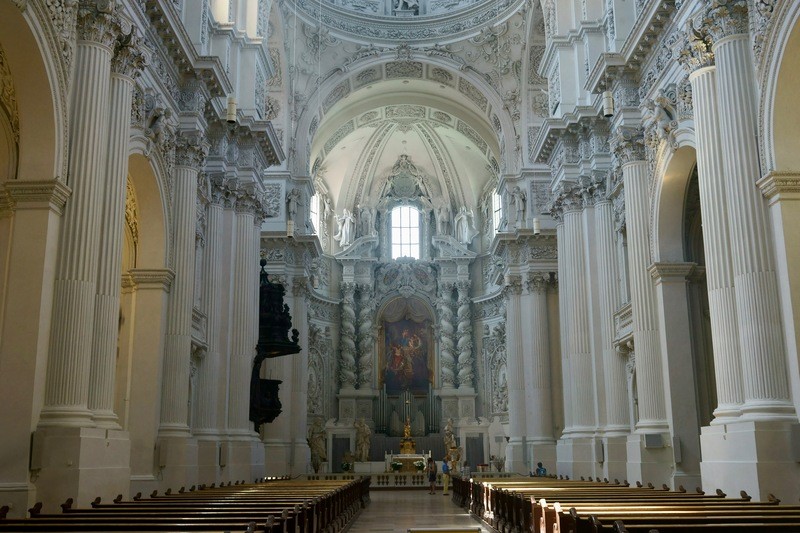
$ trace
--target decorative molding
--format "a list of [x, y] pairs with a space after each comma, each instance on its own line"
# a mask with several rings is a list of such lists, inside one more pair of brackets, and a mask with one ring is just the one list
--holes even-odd
[[170, 269], [140, 269], [136, 268], [128, 271], [131, 280], [138, 289], [160, 289], [169, 292], [175, 276], [174, 271]]
[[65, 206], [72, 191], [67, 185], [57, 179], [40, 181], [23, 181], [17, 180], [6, 182], [5, 188], [9, 197], [9, 209], [17, 210], [22, 209], [35, 209], [48, 208], [58, 215], [62, 215]]

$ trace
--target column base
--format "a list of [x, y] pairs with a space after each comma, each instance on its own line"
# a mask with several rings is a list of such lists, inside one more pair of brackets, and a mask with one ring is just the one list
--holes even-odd
[[74, 498], [76, 507], [87, 507], [98, 496], [108, 501], [120, 494], [128, 498], [130, 485], [130, 440], [128, 432], [96, 428], [44, 427], [36, 430], [33, 436], [31, 463], [32, 476], [36, 485], [36, 498], [44, 503], [43, 512], [50, 513], [60, 512], [59, 505], [69, 498]]
[[526, 448], [525, 439], [518, 437], [511, 437], [505, 449], [505, 472], [514, 473], [521, 475], [526, 475], [531, 470], [526, 460]]
[[585, 437], [576, 437], [574, 438], [565, 438], [559, 439], [556, 446], [557, 456], [557, 468], [558, 474], [568, 476], [572, 479], [580, 479], [580, 477], [595, 476], [595, 472], [598, 470], [596, 462], [596, 447], [598, 442], [595, 438]]
[[600, 477], [608, 479], [612, 484], [616, 478], [620, 483], [627, 478], [627, 434], [626, 436], [606, 437], [602, 437], [603, 451], [603, 460]]
[[221, 463], [224, 461], [221, 456], [221, 449], [219, 436], [199, 437], [197, 442], [198, 448], [198, 456], [197, 479], [202, 483], [208, 484], [213, 483], [219, 483], [223, 481]]
[[785, 502], [796, 502], [800, 494], [800, 486], [796, 483], [800, 476], [800, 459], [797, 455], [797, 447], [800, 442], [800, 424], [795, 422], [773, 421], [746, 421], [733, 424], [708, 426], [701, 428], [701, 443], [702, 461], [700, 465], [702, 476], [703, 490], [712, 493], [718, 488], [730, 496], [737, 496], [740, 490], [744, 490], [756, 500], [766, 501], [770, 493]]
[[157, 464], [160, 470], [160, 491], [170, 488], [176, 492], [181, 486], [188, 487], [201, 483], [211, 483], [204, 481], [199, 481], [197, 476], [198, 472], [198, 443], [194, 438], [182, 437], [160, 437], [157, 442], [158, 452], [156, 456]]
[[291, 474], [289, 466], [291, 451], [291, 443], [284, 441], [268, 441], [264, 441], [264, 449], [265, 459], [264, 463], [266, 476], [282, 476]]
[[632, 485], [638, 481], [644, 484], [651, 483], [658, 488], [665, 484], [672, 486], [675, 468], [673, 452], [671, 445], [671, 436], [667, 433], [635, 433], [627, 437], [627, 480]]
[[265, 459], [266, 455], [264, 443], [256, 438], [247, 441], [237, 440], [222, 443], [220, 455], [228, 455], [224, 460], [226, 464], [222, 470], [223, 481], [232, 481], [243, 480], [248, 483], [252, 483], [255, 479], [266, 476]]
[[4, 502], [3, 504], [9, 507], [7, 518], [28, 518], [27, 509], [33, 506], [37, 498], [37, 492], [34, 484], [24, 483], [0, 483], [0, 501]]
[[550, 441], [527, 442], [527, 456], [529, 467], [529, 473], [536, 470], [538, 461], [542, 463], [543, 467], [547, 470], [548, 474], [558, 474], [557, 467], [557, 447], [555, 439]]

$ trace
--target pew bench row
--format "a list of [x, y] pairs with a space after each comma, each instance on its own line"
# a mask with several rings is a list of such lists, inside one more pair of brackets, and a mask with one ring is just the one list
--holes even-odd
[[159, 495], [155, 491], [149, 499], [138, 495], [129, 501], [119, 497], [107, 505], [98, 497], [89, 508], [75, 508], [71, 499], [62, 504], [62, 513], [42, 513], [40, 503], [30, 509], [31, 519], [0, 519], [0, 532], [133, 531], [153, 531], [164, 532], [179, 531], [299, 533], [334, 533], [343, 530], [369, 501], [370, 477], [364, 477], [351, 481], [306, 481], [272, 480], [255, 484], [242, 484]]

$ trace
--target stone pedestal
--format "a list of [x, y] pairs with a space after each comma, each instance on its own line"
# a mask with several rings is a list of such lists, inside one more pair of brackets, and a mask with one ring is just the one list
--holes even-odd
[[223, 469], [223, 480], [235, 481], [238, 480], [243, 480], [248, 483], [253, 482], [256, 478], [266, 476], [265, 457], [265, 447], [263, 443], [256, 439], [228, 441], [222, 448], [227, 454], [226, 466]]
[[[800, 436], [800, 424], [781, 421], [749, 421], [703, 427], [701, 433], [701, 446], [703, 450], [703, 460], [700, 465], [702, 476], [703, 490], [712, 492], [718, 488], [727, 494], [734, 496], [743, 489], [755, 499], [766, 501], [769, 493], [786, 502], [796, 502], [800, 494], [800, 487], [797, 482], [800, 477], [800, 463], [797, 456], [797, 443]], [[714, 450], [713, 454], [705, 451]]]
[[160, 489], [172, 488], [174, 490], [183, 486], [189, 486], [201, 482], [197, 477], [198, 443], [194, 438], [177, 437], [162, 437], [158, 438], [156, 460], [160, 473]]
[[57, 504], [74, 497], [76, 507], [87, 507], [98, 495], [106, 501], [121, 493], [125, 499], [129, 497], [130, 475], [130, 440], [127, 432], [102, 428], [48, 427], [37, 430], [33, 437], [31, 465], [32, 477], [36, 478], [37, 490], [37, 500], [48, 503], [50, 507], [43, 508], [43, 512], [52, 513], [59, 512]]
[[603, 461], [600, 472], [596, 474], [613, 482], [615, 478], [621, 481], [627, 478], [627, 436], [620, 436], [618, 437], [607, 437], [602, 439], [603, 453]]
[[638, 481], [644, 484], [651, 483], [657, 487], [663, 484], [672, 485], [673, 471], [673, 451], [671, 445], [671, 436], [667, 433], [637, 433], [627, 436], [627, 478], [631, 485]]
[[593, 438], [575, 437], [574, 438], [560, 439], [557, 443], [556, 447], [557, 453], [557, 470], [559, 474], [567, 475], [572, 479], [578, 479], [582, 476], [594, 476], [596, 471], [595, 462], [595, 456], [596, 440]]

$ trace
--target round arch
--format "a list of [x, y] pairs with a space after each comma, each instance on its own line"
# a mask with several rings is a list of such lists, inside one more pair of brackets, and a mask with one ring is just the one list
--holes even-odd
[[772, 16], [775, 26], [768, 39], [762, 53], [765, 63], [762, 72], [762, 87], [760, 107], [761, 113], [760, 121], [762, 145], [762, 163], [766, 171], [800, 171], [800, 153], [797, 149], [796, 139], [800, 136], [800, 112], [796, 100], [796, 89], [800, 83], [800, 2], [784, 2], [778, 4]]
[[1, 2], [0, 7], [0, 46], [13, 82], [13, 92], [18, 120], [16, 168], [10, 177], [23, 180], [40, 180], [58, 177], [66, 178], [66, 163], [64, 133], [66, 121], [62, 99], [66, 91], [65, 83], [59, 74], [63, 69], [56, 63], [63, 54], [50, 52], [44, 43], [48, 42], [45, 29], [53, 25], [49, 20], [41, 24], [32, 6], [22, 12], [11, 2]]
[[[313, 161], [311, 157], [312, 144], [326, 115], [325, 108], [330, 104], [328, 111], [341, 99], [350, 94], [353, 86], [360, 88], [357, 77], [366, 71], [398, 60], [398, 53], [390, 51], [386, 51], [368, 56], [357, 62], [357, 68], [350, 67], [345, 71], [340, 71], [324, 80], [320, 87], [308, 96], [307, 102], [321, 102], [313, 108], [307, 107], [303, 112], [298, 123], [296, 139], [298, 140], [293, 164], [295, 173], [306, 176], [310, 171]], [[465, 70], [463, 65], [452, 59], [440, 56], [430, 56], [421, 51], [409, 51], [408, 57], [403, 57], [403, 61], [421, 63], [424, 68], [440, 68], [447, 72], [456, 87], [464, 81], [464, 90], [470, 92], [477, 100], [484, 99], [483, 109], [488, 113], [491, 109], [492, 119], [487, 116], [476, 120], [478, 113], [463, 114], [466, 121], [480, 132], [494, 132], [484, 136], [491, 138], [499, 148], [502, 139], [515, 139], [516, 135], [512, 120], [501, 98], [486, 80], [469, 70]], [[517, 172], [519, 165], [515, 150], [505, 150], [504, 160], [499, 162], [507, 173]]]
[[686, 192], [692, 169], [696, 163], [696, 153], [693, 143], [684, 142], [676, 151], [666, 154], [661, 159], [661, 163], [656, 170], [656, 188], [653, 202], [652, 233], [653, 237], [652, 248], [653, 259], [657, 262], [681, 262], [685, 261], [683, 217]]
[[141, 151], [137, 143], [133, 147], [129, 160], [129, 178], [136, 194], [139, 231], [136, 263], [133, 268], [146, 269], [156, 269], [168, 267], [169, 236], [167, 214], [167, 196], [157, 173], [154, 169], [150, 159]]

